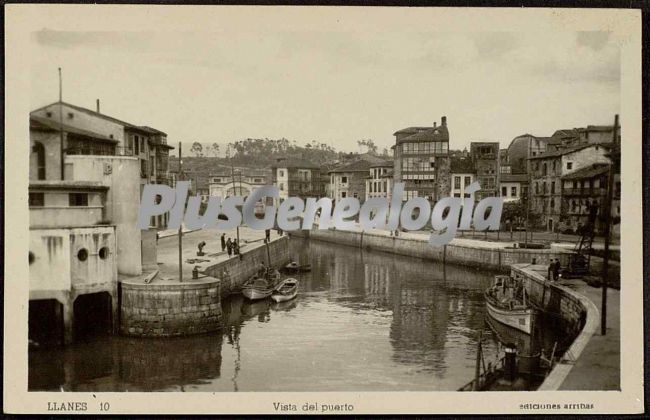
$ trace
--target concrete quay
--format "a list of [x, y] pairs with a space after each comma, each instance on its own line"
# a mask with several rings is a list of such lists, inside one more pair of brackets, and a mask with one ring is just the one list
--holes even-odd
[[[153, 251], [149, 257], [157, 259], [157, 266], [139, 276], [120, 278], [120, 332], [126, 335], [150, 337], [163, 337], [196, 334], [214, 331], [221, 327], [221, 300], [229, 294], [238, 291], [244, 281], [256, 272], [262, 262], [266, 262], [268, 252], [274, 265], [286, 263], [288, 259], [288, 238], [273, 234], [268, 249], [264, 244], [264, 233], [240, 227], [241, 255], [229, 255], [221, 250], [220, 237], [223, 232], [227, 237], [236, 238], [236, 230], [226, 232], [211, 230], [200, 230], [183, 235], [182, 271], [183, 279], [179, 278], [178, 235], [167, 235], [158, 239], [157, 253]], [[206, 242], [203, 256], [197, 256], [198, 242]], [[193, 278], [193, 271], [196, 267], [198, 278]]]

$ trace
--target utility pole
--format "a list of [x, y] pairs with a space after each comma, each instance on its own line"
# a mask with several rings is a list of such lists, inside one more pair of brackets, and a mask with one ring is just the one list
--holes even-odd
[[[230, 154], [230, 145], [229, 143], [227, 150], [228, 159], [230, 160], [231, 166], [231, 171], [233, 187], [233, 193], [237, 192], [236, 191], [236, 186], [235, 175], [234, 166], [231, 155]], [[239, 226], [236, 227], [237, 237], [237, 244], [240, 249], [241, 247], [239, 230]], [[240, 183], [240, 196], [241, 194], [241, 181]]]
[[609, 258], [611, 215], [611, 208], [613, 199], [614, 179], [615, 170], [617, 169], [617, 163], [619, 158], [618, 143], [618, 138], [617, 134], [619, 121], [619, 115], [616, 113], [613, 131], [612, 151], [610, 153], [611, 162], [609, 166], [608, 175], [607, 195], [604, 210], [604, 218], [605, 224], [604, 228], [605, 242], [604, 258], [602, 273], [601, 319], [601, 335], [606, 335], [607, 307], [607, 296], [608, 280]]
[[528, 145], [527, 162], [528, 189], [528, 196], [526, 199], [526, 204], [525, 239], [524, 244], [525, 242], [525, 248], [527, 248], [528, 240], [529, 218], [530, 204], [532, 194], [531, 171], [530, 159], [531, 155], [531, 149], [532, 139], [533, 138], [529, 137]]
[[61, 163], [60, 166], [60, 170], [61, 180], [65, 180], [65, 170], [64, 147], [63, 119], [62, 115], [63, 113], [62, 90], [62, 71], [60, 67], [58, 68], [59, 84], [59, 117], [60, 131], [60, 159]]
[[[182, 249], [182, 242], [183, 238], [182, 233], [183, 235], [182, 228], [182, 220], [181, 222], [178, 233], [179, 260], [179, 282], [183, 282], [183, 269], [182, 262], [183, 264]], [[179, 170], [178, 175], [179, 181], [182, 180], [182, 142], [179, 142]]]

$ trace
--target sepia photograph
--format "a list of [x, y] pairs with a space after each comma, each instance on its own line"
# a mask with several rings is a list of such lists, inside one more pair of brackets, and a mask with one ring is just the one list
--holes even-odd
[[[626, 411], [643, 410], [642, 390], [624, 385], [626, 373], [640, 374], [643, 350], [641, 329], [624, 325], [642, 310], [641, 240], [640, 156], [640, 95], [624, 96], [641, 85], [624, 77], [627, 67], [640, 75], [640, 50], [629, 53], [640, 37], [640, 13], [629, 11], [608, 20], [605, 11], [502, 11], [497, 26], [479, 12], [463, 16], [448, 9], [196, 7], [160, 6], [38, 6], [14, 11], [33, 20], [20, 31], [20, 53], [9, 59], [7, 81], [22, 88], [7, 91], [8, 108], [19, 129], [8, 137], [6, 160], [20, 154], [22, 168], [5, 174], [22, 201], [15, 204], [26, 226], [6, 226], [5, 243], [22, 236], [13, 264], [25, 266], [19, 293], [4, 295], [25, 313], [13, 317], [5, 306], [5, 322], [22, 332], [13, 340], [24, 366], [25, 393], [39, 399], [31, 409], [42, 413], [133, 413], [113, 400], [94, 399], [102, 393], [143, 393], [180, 404], [169, 413], [200, 410], [184, 395], [210, 393], [209, 401], [241, 393], [264, 402], [254, 406], [235, 399], [223, 412], [348, 414], [365, 412], [363, 395], [409, 395], [426, 401], [403, 411], [435, 412], [436, 398], [475, 396], [485, 403], [458, 411], [481, 412], [504, 397], [503, 412], [534, 413], [607, 412], [602, 393], [562, 399], [563, 391], [608, 391], [637, 400]], [[640, 353], [624, 369], [621, 348]], [[583, 13], [595, 20], [593, 25], [573, 24]], [[20, 94], [20, 107], [11, 108], [12, 91]], [[87, 22], [76, 22], [75, 11], [89, 13]]]

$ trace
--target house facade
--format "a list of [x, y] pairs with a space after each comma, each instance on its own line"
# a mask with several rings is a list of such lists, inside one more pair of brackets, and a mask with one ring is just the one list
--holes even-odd
[[480, 190], [475, 193], [475, 198], [479, 201], [487, 197], [498, 196], [500, 154], [499, 146], [499, 142], [471, 142], [470, 147], [470, 156], [474, 166], [476, 178], [480, 185]]
[[289, 197], [298, 197], [304, 199], [310, 197], [321, 197], [323, 193], [321, 183], [321, 172], [319, 167], [311, 162], [303, 159], [293, 158], [278, 158], [271, 168], [272, 174], [272, 183], [278, 187], [280, 191], [280, 202]]
[[399, 130], [394, 133], [395, 138], [394, 153], [394, 183], [405, 183], [403, 200], [407, 200], [413, 197], [423, 197], [431, 202], [435, 202], [440, 198], [449, 196], [451, 190], [450, 185], [450, 177], [449, 134], [447, 124], [447, 119], [443, 116], [439, 127], [434, 121], [433, 127], [410, 127]]
[[559, 228], [562, 217], [562, 177], [587, 166], [597, 163], [609, 163], [609, 159], [606, 155], [608, 151], [608, 147], [601, 145], [583, 145], [570, 148], [547, 152], [530, 158], [531, 174], [531, 211], [540, 215], [543, 226], [550, 231], [554, 231]]
[[366, 179], [366, 192], [365, 194], [366, 198], [382, 197], [389, 198], [391, 197], [392, 185], [392, 176], [393, 160], [378, 163], [370, 165], [369, 174]]

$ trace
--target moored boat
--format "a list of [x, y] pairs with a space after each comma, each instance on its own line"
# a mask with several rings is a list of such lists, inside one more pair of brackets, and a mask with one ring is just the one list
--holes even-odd
[[292, 261], [284, 266], [284, 270], [287, 272], [293, 273], [302, 272], [306, 272], [311, 271], [311, 265], [309, 264], [305, 264], [301, 265], [295, 261]]
[[273, 291], [271, 297], [275, 302], [282, 302], [290, 300], [296, 297], [297, 294], [298, 282], [295, 278], [287, 278], [280, 283]]
[[534, 311], [528, 299], [525, 289], [520, 281], [509, 276], [499, 275], [495, 277], [493, 285], [485, 291], [485, 296], [487, 311], [488, 315], [494, 320], [530, 335], [532, 330], [532, 325], [534, 317]]
[[252, 277], [242, 286], [242, 293], [248, 300], [255, 300], [268, 298], [272, 293], [280, 277], [280, 273], [276, 270], [274, 270], [270, 273], [263, 277], [256, 275]]

